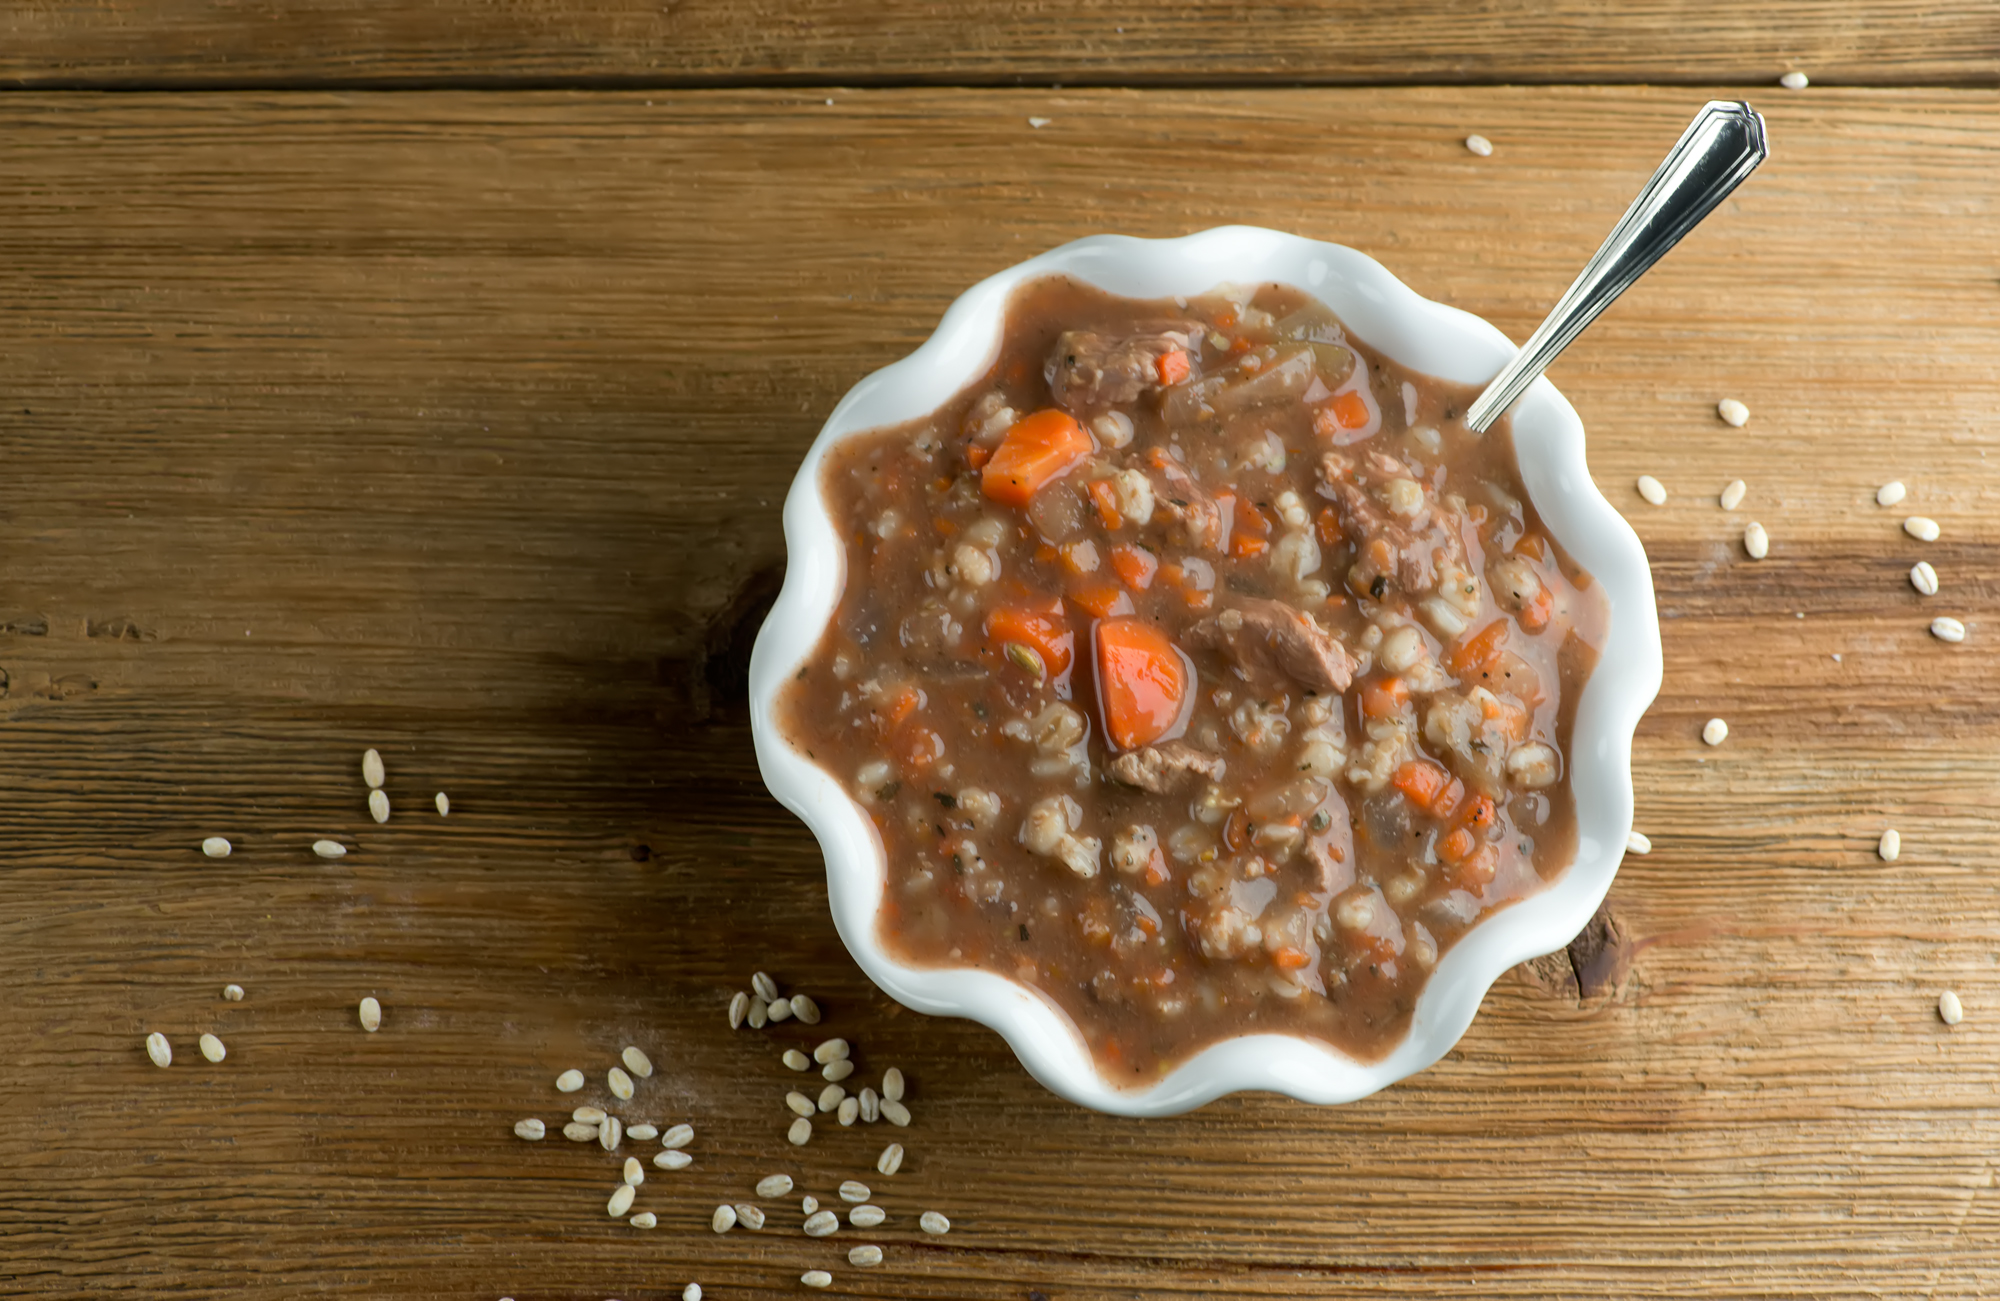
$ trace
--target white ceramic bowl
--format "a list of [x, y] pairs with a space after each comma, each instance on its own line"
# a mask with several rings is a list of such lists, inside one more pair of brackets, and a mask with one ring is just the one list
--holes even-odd
[[885, 853], [867, 817], [834, 780], [785, 741], [774, 718], [775, 697], [826, 629], [844, 585], [844, 552], [820, 490], [823, 460], [834, 443], [851, 434], [923, 417], [982, 374], [997, 356], [1006, 300], [1023, 281], [1059, 272], [1131, 298], [1194, 296], [1226, 283], [1283, 282], [1320, 297], [1358, 337], [1404, 365], [1452, 381], [1483, 385], [1516, 351], [1499, 330], [1473, 315], [1420, 297], [1372, 259], [1352, 249], [1239, 225], [1161, 241], [1106, 235], [1080, 239], [994, 275], [960, 296], [916, 353], [861, 380], [833, 410], [795, 477], [783, 512], [789, 565], [780, 595], [757, 640], [750, 670], [753, 731], [760, 768], [771, 792], [810, 826], [825, 852], [832, 915], [845, 945], [873, 981], [901, 1003], [926, 1013], [972, 1017], [1001, 1033], [1036, 1080], [1075, 1103], [1131, 1116], [1173, 1114], [1238, 1090], [1270, 1090], [1324, 1105], [1358, 1099], [1433, 1064], [1461, 1037], [1494, 979], [1516, 963], [1563, 947], [1588, 922], [1615, 876], [1631, 827], [1630, 745], [1635, 726], [1660, 687], [1662, 659], [1648, 562], [1636, 534], [1595, 488], [1585, 462], [1585, 431], [1577, 415], [1547, 379], [1538, 379], [1513, 410], [1514, 437], [1524, 482], [1549, 531], [1601, 584], [1611, 603], [1610, 635], [1577, 710], [1570, 766], [1579, 824], [1577, 860], [1543, 891], [1482, 921], [1445, 954], [1417, 1002], [1408, 1037], [1381, 1061], [1360, 1063], [1321, 1043], [1264, 1032], [1216, 1042], [1146, 1089], [1117, 1088], [1101, 1077], [1068, 1017], [1042, 994], [990, 972], [905, 966], [879, 944], [875, 921], [886, 878]]

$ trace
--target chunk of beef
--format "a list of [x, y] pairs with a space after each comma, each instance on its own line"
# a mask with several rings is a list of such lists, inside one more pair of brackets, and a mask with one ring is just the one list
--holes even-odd
[[1221, 553], [1225, 548], [1229, 526], [1217, 501], [1192, 476], [1185, 465], [1162, 448], [1150, 449], [1147, 460], [1154, 474], [1154, 499], [1156, 508], [1164, 511], [1181, 524], [1187, 544], [1199, 550]]
[[1344, 646], [1303, 611], [1278, 600], [1245, 600], [1191, 626], [1182, 638], [1190, 647], [1225, 650], [1252, 684], [1269, 687], [1292, 681], [1312, 692], [1334, 696], [1348, 690], [1357, 663]]
[[1090, 331], [1066, 331], [1059, 336], [1044, 368], [1054, 402], [1076, 414], [1087, 415], [1130, 401], [1160, 384], [1158, 364], [1161, 358], [1175, 351], [1188, 352], [1190, 364], [1198, 360], [1189, 346], [1191, 326], [1166, 324], [1154, 330], [1119, 337]]
[[1394, 458], [1375, 451], [1358, 464], [1338, 452], [1323, 455], [1320, 476], [1337, 504], [1342, 531], [1355, 548], [1355, 561], [1347, 576], [1350, 591], [1379, 601], [1392, 587], [1414, 596], [1437, 590], [1441, 573], [1462, 573], [1466, 564], [1461, 519], [1438, 504], [1429, 490]]
[[1127, 752], [1114, 758], [1108, 767], [1113, 780], [1156, 794], [1164, 794], [1183, 784], [1192, 775], [1200, 775], [1212, 781], [1220, 780], [1225, 770], [1224, 761], [1194, 748], [1186, 742], [1176, 741]]

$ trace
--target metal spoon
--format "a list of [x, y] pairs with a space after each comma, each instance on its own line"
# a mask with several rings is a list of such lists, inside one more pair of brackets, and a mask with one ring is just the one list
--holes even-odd
[[1698, 114], [1590, 261], [1513, 360], [1501, 370], [1469, 408], [1465, 422], [1473, 432], [1484, 432], [1585, 327], [1730, 194], [1768, 155], [1764, 119], [1745, 102], [1710, 101]]

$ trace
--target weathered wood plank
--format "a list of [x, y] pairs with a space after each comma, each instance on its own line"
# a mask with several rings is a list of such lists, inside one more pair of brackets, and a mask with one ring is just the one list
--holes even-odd
[[1467, 0], [1318, 0], [1266, 9], [1223, 4], [1165, 7], [1122, 0], [1082, 0], [1057, 7], [990, 0], [883, 0], [861, 5], [844, 0], [443, 0], [416, 6], [385, 0], [282, 0], [251, 6], [216, 0], [46, 0], [0, 13], [0, 80], [43, 87], [493, 84], [522, 79], [670, 84], [712, 82], [1063, 84], [1222, 84], [1629, 83], [1770, 86], [1783, 70], [1804, 69], [1824, 85], [1994, 85], [2000, 82], [2000, 19], [1987, 4], [1922, 0], [1784, 0], [1752, 7], [1712, 0], [1573, 0], [1472, 3]]
[[[1555, 368], [1592, 431], [1593, 469], [1648, 542], [1665, 617], [1668, 681], [1636, 750], [1641, 822], [1658, 849], [1627, 864], [1614, 897], [1642, 952], [1616, 992], [1579, 1003], [1510, 975], [1449, 1061], [1381, 1097], [1333, 1112], [1245, 1097], [1169, 1122], [1112, 1121], [1055, 1102], [980, 1028], [899, 1013], [859, 978], [826, 920], [816, 848], [756, 780], [728, 633], [782, 559], [775, 506], [816, 423], [849, 382], [914, 345], [958, 288], [1024, 255], [1093, 229], [1161, 235], [1241, 219], [1354, 243], [1423, 290], [1525, 334], [1653, 163], [1697, 96], [1657, 90], [1037, 94], [1054, 123], [1029, 131], [1020, 93], [379, 96], [0, 99], [0, 556], [0, 729], [10, 760], [0, 816], [0, 1039], [0, 1285], [10, 1294], [673, 1296], [692, 1277], [717, 1297], [788, 1295], [813, 1264], [859, 1295], [1651, 1296], [1977, 1295], [2000, 1259], [1994, 1178], [2000, 766], [1993, 631], [2000, 276], [1988, 236], [2000, 197], [2000, 95], [1836, 92], [1773, 104], [1774, 161]], [[706, 1212], [771, 1169], [797, 1169], [820, 1194], [869, 1163], [885, 1127], [785, 1146], [776, 1048], [809, 1032], [728, 1033], [722, 1002], [762, 963], [817, 993], [870, 1074], [899, 1063], [914, 1079], [910, 1166], [879, 1186], [891, 1264], [865, 1273], [793, 1232], [712, 1236]], [[693, 1170], [650, 1173], [651, 1235], [603, 1218], [616, 1164], [598, 1149], [512, 1139], [516, 1117], [560, 1118], [551, 1078], [572, 1063], [600, 1073], [629, 1041], [663, 1065], [641, 1098], [701, 1129]], [[1946, 593], [1921, 603], [1901, 577], [1918, 552], [1869, 494], [1894, 476], [1947, 532], [1931, 549]], [[366, 822], [355, 764], [368, 743], [388, 756], [395, 820]], [[1751, 516], [1772, 529], [1773, 558], [1753, 565], [1731, 543]], [[1956, 649], [1922, 632], [1933, 606], [1973, 623]], [[139, 1051], [148, 1028], [173, 1035], [178, 1064], [161, 1073]], [[1752, 494], [1733, 517], [1704, 497], [1740, 475]], [[1930, 1009], [1948, 985], [1971, 1010], [1948, 1032]], [[389, 1009], [381, 1035], [353, 1028], [362, 993]], [[303, 848], [330, 833], [357, 847], [330, 867]], [[1455, 144], [1472, 121], [1500, 146], [1482, 162]], [[1649, 509], [1627, 487], [1643, 471], [1675, 493]], [[1741, 432], [1711, 414], [1726, 393], [1756, 413]], [[924, 1241], [912, 1218], [934, 1205], [958, 1228]], [[1893, 867], [1870, 852], [1887, 823], [1907, 837]], [[209, 1027], [231, 1045], [219, 1068], [192, 1050]], [[1721, 750], [1695, 740], [1713, 713], [1736, 729]], [[218, 863], [193, 848], [218, 832], [239, 846]]]

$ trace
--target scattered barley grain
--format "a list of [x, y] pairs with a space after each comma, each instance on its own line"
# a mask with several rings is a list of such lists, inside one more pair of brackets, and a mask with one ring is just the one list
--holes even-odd
[[799, 1117], [793, 1121], [787, 1133], [788, 1141], [797, 1146], [803, 1146], [809, 1142], [813, 1131], [812, 1122], [804, 1117]]
[[773, 1174], [760, 1179], [755, 1186], [755, 1191], [760, 1197], [769, 1198], [781, 1197], [791, 1193], [795, 1183], [789, 1174]]
[[622, 1218], [630, 1209], [636, 1197], [636, 1188], [628, 1183], [618, 1185], [607, 1203], [607, 1213], [614, 1218]]
[[1878, 845], [1878, 855], [1883, 861], [1894, 862], [1899, 858], [1901, 846], [1900, 832], [1893, 827], [1882, 832]]
[[198, 1040], [199, 1049], [203, 1057], [211, 1063], [220, 1063], [226, 1058], [226, 1049], [222, 1041], [212, 1033], [203, 1033]]
[[630, 1075], [637, 1078], [649, 1078], [654, 1074], [654, 1068], [648, 1056], [635, 1046], [628, 1046], [621, 1052], [621, 1059]]
[[868, 1228], [877, 1227], [886, 1220], [886, 1214], [880, 1207], [870, 1204], [856, 1206], [849, 1214], [849, 1221], [852, 1226], [860, 1228]]
[[365, 1032], [374, 1033], [381, 1027], [382, 1011], [379, 1001], [371, 995], [361, 1000], [358, 1009], [359, 1022]]
[[170, 1044], [164, 1035], [154, 1031], [146, 1036], [145, 1045], [148, 1056], [156, 1066], [164, 1068], [171, 1065], [172, 1055]]
[[951, 1227], [951, 1222], [944, 1214], [934, 1211], [926, 1211], [920, 1218], [920, 1226], [925, 1233], [935, 1235], [942, 1235], [948, 1233]]
[[807, 1236], [815, 1238], [829, 1236], [839, 1229], [839, 1217], [833, 1210], [819, 1210], [805, 1220], [803, 1230]]
[[1747, 485], [1741, 479], [1730, 482], [1720, 493], [1718, 501], [1722, 510], [1733, 511], [1741, 504], [1747, 492]]
[[883, 1099], [900, 1102], [904, 1098], [906, 1086], [905, 1078], [899, 1068], [891, 1067], [884, 1073], [881, 1092]]
[[362, 759], [362, 773], [365, 783], [371, 790], [381, 788], [385, 780], [385, 766], [379, 751], [373, 748], [367, 748]]
[[576, 1069], [564, 1070], [556, 1079], [555, 1086], [558, 1091], [564, 1093], [573, 1093], [581, 1090], [585, 1082], [585, 1078], [581, 1071]]
[[201, 844], [202, 852], [207, 856], [213, 858], [221, 858], [228, 857], [232, 851], [232, 845], [228, 839], [218, 836], [204, 838]]
[[684, 1123], [671, 1126], [660, 1139], [663, 1148], [676, 1149], [685, 1147], [694, 1138], [694, 1131], [691, 1125]]
[[738, 1218], [734, 1206], [727, 1204], [722, 1204], [717, 1206], [712, 1216], [711, 1227], [716, 1234], [725, 1233], [735, 1226]]
[[1938, 998], [1938, 1013], [1942, 1021], [1948, 1025], [1958, 1025], [1963, 1017], [1963, 1007], [1959, 996], [1951, 990], [1945, 990]]
[[386, 792], [378, 789], [369, 791], [367, 804], [371, 817], [379, 824], [387, 823], [390, 815], [390, 802]]
[[1718, 416], [1726, 423], [1734, 427], [1743, 427], [1749, 418], [1750, 412], [1745, 404], [1735, 398], [1724, 398], [1717, 404]]
[[528, 1118], [515, 1123], [514, 1132], [518, 1137], [528, 1141], [540, 1141], [546, 1136], [546, 1127], [543, 1121], [533, 1118]]

